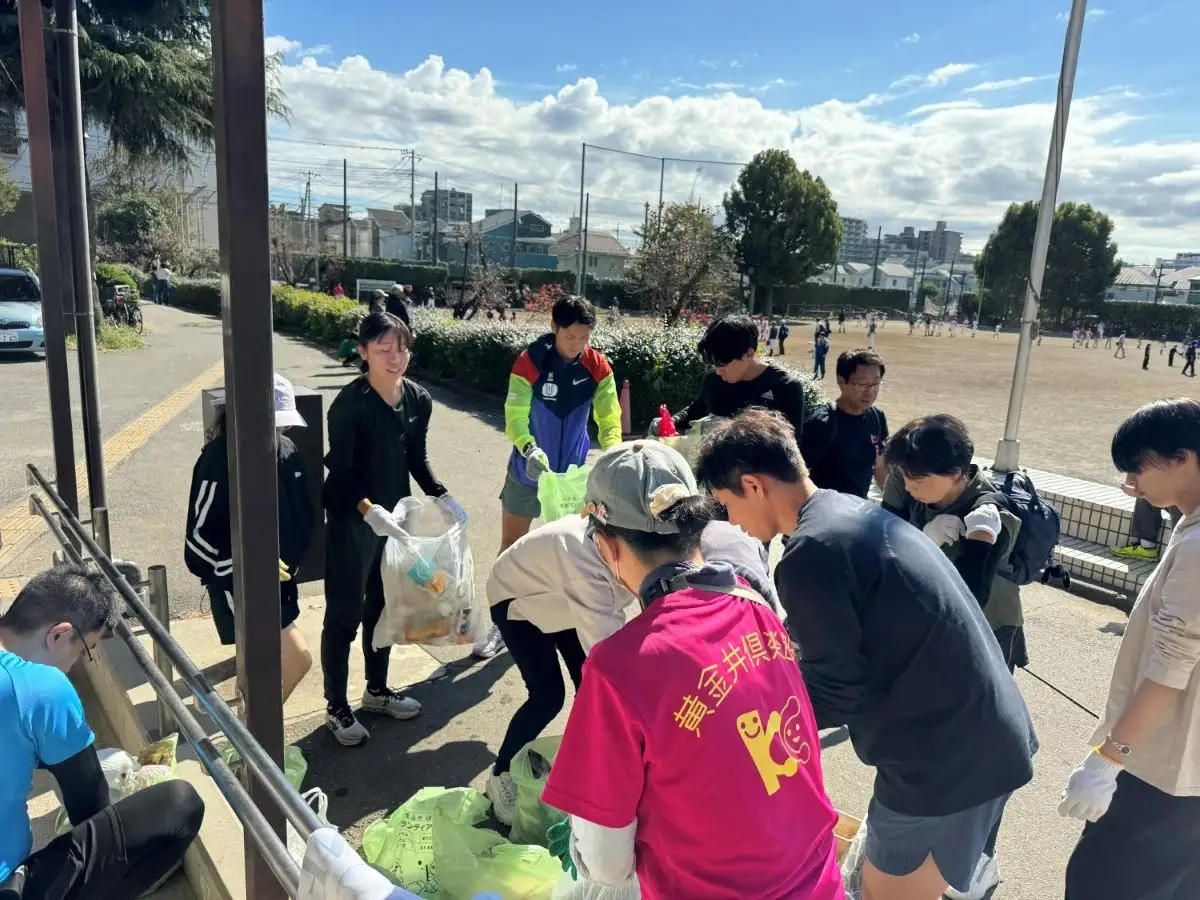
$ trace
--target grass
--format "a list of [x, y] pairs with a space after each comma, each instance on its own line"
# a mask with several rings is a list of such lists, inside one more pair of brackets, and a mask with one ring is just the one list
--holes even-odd
[[[147, 346], [142, 336], [136, 333], [134, 329], [125, 325], [118, 325], [106, 320], [100, 326], [97, 336], [97, 346], [100, 351], [117, 351], [142, 349]], [[73, 335], [67, 335], [67, 345], [69, 349], [77, 349], [77, 337]]]

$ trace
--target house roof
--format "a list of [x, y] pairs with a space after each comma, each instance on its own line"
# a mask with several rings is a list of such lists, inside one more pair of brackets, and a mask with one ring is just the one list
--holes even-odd
[[1124, 266], [1120, 270], [1114, 280], [1114, 284], [1129, 286], [1154, 286], [1157, 279], [1146, 270], [1150, 267]]
[[400, 232], [406, 232], [411, 230], [411, 221], [408, 215], [401, 210], [368, 208], [366, 212], [369, 219], [382, 228], [386, 228]]
[[[496, 212], [476, 222], [474, 227], [481, 233], [485, 233], [505, 225], [511, 226], [513, 215], [511, 210], [505, 210]], [[530, 209], [519, 209], [518, 214], [518, 219], [522, 219], [531, 214], [546, 225], [548, 233], [551, 226], [550, 222]]]
[[913, 272], [907, 267], [903, 265], [895, 263], [881, 263], [878, 268], [881, 274], [888, 277], [899, 278], [913, 278]]
[[[632, 253], [612, 235], [605, 233], [587, 232], [586, 245], [589, 254], [629, 257]], [[556, 255], [563, 255], [576, 252], [580, 237], [578, 231], [559, 236], [554, 251]]]
[[1163, 283], [1167, 285], [1168, 281], [1173, 289], [1181, 291], [1187, 291], [1190, 287], [1190, 281], [1194, 279], [1200, 279], [1200, 266], [1184, 268], [1172, 271], [1164, 271], [1163, 276]]

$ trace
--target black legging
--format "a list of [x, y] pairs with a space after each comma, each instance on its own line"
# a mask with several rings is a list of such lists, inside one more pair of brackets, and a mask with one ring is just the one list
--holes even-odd
[[185, 781], [171, 780], [146, 788], [110, 806], [30, 856], [18, 870], [0, 886], [0, 900], [129, 900], [140, 896], [180, 864], [184, 854], [199, 831], [204, 815], [203, 802], [193, 787]]
[[508, 771], [513, 757], [528, 743], [538, 737], [561, 710], [565, 702], [565, 686], [558, 658], [560, 653], [577, 690], [580, 685], [585, 654], [574, 629], [546, 634], [530, 622], [508, 618], [509, 599], [491, 607], [492, 617], [523, 679], [529, 696], [512, 717], [500, 748], [494, 770], [498, 774]]

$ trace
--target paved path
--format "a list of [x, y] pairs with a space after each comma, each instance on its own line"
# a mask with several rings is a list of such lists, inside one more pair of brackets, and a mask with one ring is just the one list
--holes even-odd
[[[331, 794], [330, 818], [356, 840], [367, 823], [392, 810], [420, 786], [471, 784], [481, 789], [509, 717], [525, 696], [508, 656], [477, 665], [457, 651], [435, 650], [431, 655], [446, 666], [444, 675], [412, 689], [425, 705], [424, 715], [411, 722], [372, 722], [373, 737], [366, 747], [350, 750], [338, 747], [321, 726], [319, 673], [313, 672], [289, 708], [288, 740], [300, 743], [310, 760], [310, 780]], [[152, 434], [144, 434], [110, 475], [113, 541], [117, 555], [168, 565], [174, 615], [194, 618], [201, 610], [201, 590], [182, 565], [182, 531], [191, 468], [201, 443], [198, 396]], [[1000, 839], [1003, 880], [994, 900], [1051, 900], [1062, 895], [1062, 872], [1079, 827], [1056, 816], [1055, 805], [1065, 778], [1084, 753], [1092, 725], [1088, 715], [1023, 671], [1016, 676], [1031, 708], [1041, 741], [1035, 782], [1013, 798]], [[498, 403], [471, 403], [437, 388], [430, 448], [435, 470], [468, 509], [480, 591], [498, 547], [499, 494], [507, 450]], [[149, 308], [147, 318], [154, 331], [150, 350], [101, 358], [106, 436], [111, 436], [208, 371], [221, 356], [220, 325], [215, 320], [172, 309]], [[1033, 585], [1024, 592], [1033, 671], [1095, 711], [1101, 707], [1125, 618], [1121, 612], [1052, 589]], [[38, 369], [17, 369], [20, 399], [6, 389], [0, 399], [0, 413], [29, 409], [18, 446], [4, 442], [4, 471], [29, 458], [47, 460], [48, 424], [36, 414], [38, 387], [44, 392], [44, 374]], [[332, 396], [352, 375], [319, 349], [283, 336], [275, 342], [276, 368], [294, 381]], [[827, 787], [838, 807], [861, 814], [869, 796], [870, 776], [844, 741], [824, 752]], [[215, 682], [233, 674], [203, 620], [178, 626]], [[19, 553], [0, 552], [0, 575], [29, 574], [48, 563], [51, 543], [43, 536]], [[315, 643], [322, 601], [319, 584], [304, 589], [306, 631]], [[399, 665], [400, 677], [424, 678], [437, 667], [435, 660], [414, 657]], [[20, 498], [21, 488], [7, 470], [1, 500], [10, 503]], [[562, 730], [565, 712], [551, 728]]]

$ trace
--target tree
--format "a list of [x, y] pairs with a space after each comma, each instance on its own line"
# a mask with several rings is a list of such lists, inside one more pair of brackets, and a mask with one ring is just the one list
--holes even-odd
[[[734, 186], [724, 199], [726, 227], [734, 241], [734, 259], [739, 269], [748, 276], [759, 297], [759, 308], [772, 313], [773, 289], [776, 284], [800, 284], [836, 261], [842, 237], [842, 229], [835, 200], [821, 178], [800, 170], [787, 150], [769, 149], [760, 152], [742, 169]], [[761, 287], [766, 289], [765, 305], [760, 292]]]
[[[135, 158], [165, 159], [186, 167], [189, 152], [214, 146], [212, 65], [208, 0], [78, 0], [80, 74], [84, 119], [107, 134], [112, 142]], [[25, 109], [16, 0], [0, 0], [0, 62], [6, 74], [0, 81], [0, 104], [13, 109]], [[267, 61], [269, 115], [287, 118], [287, 106], [279, 86], [280, 56], [271, 56]]]
[[97, 214], [97, 241], [103, 251], [100, 255], [117, 260], [147, 264], [159, 249], [155, 246], [154, 236], [168, 224], [170, 218], [159, 195], [145, 190], [106, 203], [99, 208]]
[[15, 209], [20, 199], [21, 192], [19, 187], [7, 173], [0, 172], [0, 216], [6, 215]]
[[660, 212], [651, 212], [644, 231], [634, 230], [643, 242], [628, 271], [629, 282], [670, 325], [677, 323], [683, 310], [697, 305], [698, 301], [718, 298], [727, 291], [731, 264], [727, 235], [713, 223], [712, 211], [690, 203], [670, 203]]
[[[1120, 268], [1116, 244], [1112, 241], [1113, 223], [1108, 216], [1089, 205], [1066, 202], [1058, 206], [1055, 212], [1040, 299], [1040, 316], [1045, 320], [1057, 320], [1064, 314], [1099, 306]], [[1039, 202], [1030, 201], [1011, 205], [975, 261], [976, 272], [985, 285], [985, 307], [994, 306], [994, 313], [1001, 318], [1010, 319], [1020, 316], [1030, 267]]]

